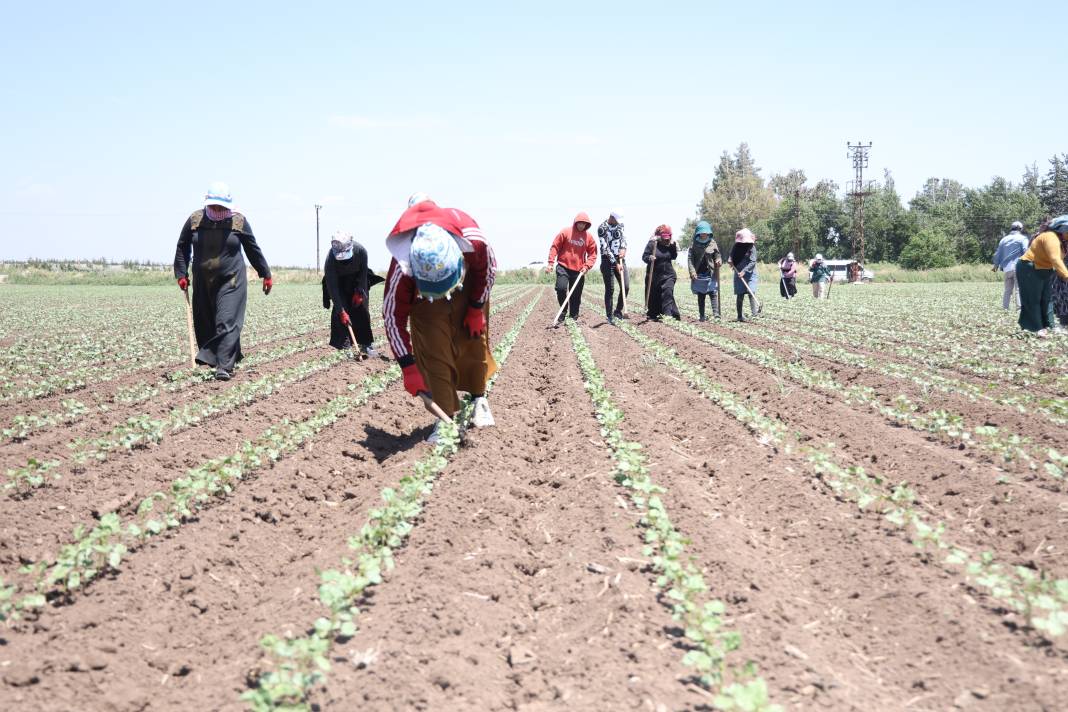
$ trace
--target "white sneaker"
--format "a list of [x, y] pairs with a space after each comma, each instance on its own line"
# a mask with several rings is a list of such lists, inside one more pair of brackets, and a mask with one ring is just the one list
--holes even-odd
[[378, 358], [379, 354], [373, 346], [368, 345], [366, 346], [360, 346], [360, 350], [366, 358]]
[[472, 425], [477, 428], [490, 427], [495, 425], [495, 421], [489, 406], [487, 398], [483, 396], [474, 399], [473, 406]]
[[442, 420], [437, 420], [433, 429], [426, 439], [425, 442], [429, 444], [438, 444], [444, 424]]

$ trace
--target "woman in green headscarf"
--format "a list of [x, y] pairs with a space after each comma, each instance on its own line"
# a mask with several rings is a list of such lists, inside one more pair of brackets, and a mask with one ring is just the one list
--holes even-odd
[[691, 283], [691, 291], [698, 296], [700, 321], [707, 321], [706, 312], [706, 298], [711, 296], [713, 316], [717, 319], [721, 318], [719, 287], [719, 269], [722, 263], [721, 255], [717, 244], [713, 239], [712, 226], [706, 221], [699, 221], [696, 226], [688, 256], [688, 266]]

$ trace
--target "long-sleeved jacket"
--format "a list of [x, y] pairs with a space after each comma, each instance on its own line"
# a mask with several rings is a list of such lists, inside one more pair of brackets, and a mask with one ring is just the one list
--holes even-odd
[[831, 276], [831, 269], [825, 262], [819, 261], [821, 262], [813, 262], [810, 268], [810, 282], [813, 283], [829, 281]]
[[674, 241], [666, 242], [658, 238], [653, 238], [647, 244], [642, 257], [646, 265], [651, 265], [654, 248], [656, 257], [653, 273], [656, 277], [667, 275], [674, 276], [674, 262], [677, 258], [677, 245]]
[[782, 277], [786, 279], [791, 279], [796, 278], [797, 272], [797, 262], [794, 260], [790, 260], [785, 258], [779, 262], [779, 267]]
[[732, 248], [728, 261], [738, 273], [748, 276], [755, 272], [757, 259], [757, 251], [755, 243], [749, 243], [735, 242]]
[[247, 219], [241, 213], [235, 213], [226, 220], [217, 222], [209, 220], [204, 210], [197, 210], [187, 219], [181, 231], [176, 250], [173, 268], [176, 279], [189, 276], [191, 266], [194, 281], [203, 280], [215, 281], [245, 269], [245, 263], [241, 253], [242, 249], [259, 276], [264, 279], [271, 276], [269, 265], [257, 243]]
[[1015, 272], [1017, 260], [1028, 250], [1028, 237], [1017, 231], [1009, 233], [1001, 239], [993, 257], [993, 265], [1004, 272]]
[[688, 255], [688, 266], [690, 279], [695, 279], [699, 275], [710, 275], [722, 264], [722, 260], [718, 245], [713, 239], [706, 245], [695, 242], [691, 245]]
[[1036, 269], [1054, 269], [1062, 279], [1068, 279], [1068, 268], [1065, 264], [1062, 254], [1061, 242], [1057, 234], [1051, 231], [1041, 233], [1035, 238], [1026, 252], [1020, 259], [1031, 262]]
[[574, 271], [589, 270], [594, 266], [597, 258], [597, 246], [589, 229], [580, 230], [575, 226], [579, 223], [592, 224], [586, 213], [580, 212], [576, 216], [571, 226], [563, 229], [555, 237], [550, 248], [547, 261], [550, 265], [555, 262], [566, 268]]
[[627, 246], [625, 237], [623, 224], [610, 225], [608, 221], [604, 221], [598, 228], [598, 239], [601, 257], [604, 260], [613, 265], [625, 254]]
[[[463, 290], [470, 295], [470, 306], [481, 308], [489, 298], [495, 280], [496, 262], [492, 248], [485, 239], [477, 223], [466, 213], [454, 208], [440, 208], [431, 201], [424, 201], [407, 210], [390, 233], [391, 238], [411, 231], [428, 222], [437, 225], [459, 239], [463, 252], [465, 267]], [[383, 301], [383, 315], [386, 334], [395, 358], [402, 367], [414, 363], [408, 321], [412, 305], [419, 296], [414, 279], [394, 256], [386, 278]]]

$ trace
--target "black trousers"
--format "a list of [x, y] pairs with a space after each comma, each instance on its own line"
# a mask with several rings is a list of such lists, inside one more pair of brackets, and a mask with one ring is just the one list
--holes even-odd
[[624, 265], [622, 265], [622, 278], [617, 273], [614, 265], [602, 258], [600, 268], [605, 287], [604, 301], [606, 317], [611, 316], [614, 312], [612, 308], [614, 289], [618, 280], [622, 279], [621, 290], [616, 299], [614, 313], [620, 315], [623, 311], [625, 298], [629, 293], [629, 276]]
[[796, 295], [797, 291], [796, 282], [796, 278], [780, 278], [780, 293], [783, 298], [791, 298]]
[[[580, 272], [576, 270], [570, 270], [557, 263], [556, 270], [556, 274], [555, 289], [558, 301], [558, 305], [563, 305], [565, 299], [569, 290], [578, 278]], [[576, 286], [570, 298], [568, 311], [571, 318], [574, 319], [578, 316], [584, 284], [584, 278], [581, 283]]]
[[698, 294], [699, 315], [701, 319], [706, 319], [706, 298], [710, 298], [712, 306], [713, 314], [717, 319], [721, 316], [720, 299], [719, 290], [708, 294]]

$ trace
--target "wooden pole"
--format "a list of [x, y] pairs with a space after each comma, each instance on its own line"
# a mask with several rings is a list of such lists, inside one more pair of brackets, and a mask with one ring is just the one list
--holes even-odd
[[657, 238], [655, 236], [652, 241], [654, 242], [651, 253], [651, 259], [648, 270], [647, 285], [644, 307], [647, 315], [648, 315], [654, 271], [655, 271], [656, 251], [656, 247], [655, 242]]
[[756, 304], [756, 313], [759, 314], [762, 312], [762, 306], [759, 300], [752, 291], [747, 282], [747, 280], [742, 277], [733, 264], [732, 265], [732, 269], [736, 277], [741, 280], [746, 291]]
[[425, 391], [422, 391], [418, 394], [428, 412], [429, 412], [444, 422], [451, 423], [452, 419], [445, 413], [441, 407], [434, 402], [430, 394]]
[[187, 331], [190, 354], [190, 366], [196, 368], [196, 356], [197, 352], [195, 334], [194, 330], [192, 309], [188, 290], [188, 286], [187, 289], [183, 291], [185, 296], [187, 325]]

